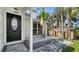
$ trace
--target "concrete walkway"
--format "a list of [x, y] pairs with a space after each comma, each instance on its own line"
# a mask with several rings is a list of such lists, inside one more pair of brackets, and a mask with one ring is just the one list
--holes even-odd
[[56, 42], [52, 43], [51, 43], [40, 47], [36, 49], [34, 49], [34, 52], [61, 52], [63, 48], [64, 48], [68, 45], [62, 43]]
[[[34, 52], [61, 52], [63, 48], [67, 47], [68, 46], [68, 43], [66, 41], [61, 41], [61, 40], [59, 40], [56, 38], [55, 37], [46, 36], [46, 38], [42, 38], [39, 36], [33, 38], [33, 40], [34, 41], [33, 44], [35, 44], [35, 43], [40, 43], [39, 45], [41, 45], [41, 47], [39, 47], [33, 50]], [[45, 43], [44, 41], [46, 41], [46, 40], [51, 40], [49, 43], [42, 46], [41, 44], [44, 42]], [[42, 42], [42, 43], [41, 43]]]
[[43, 37], [40, 35], [36, 35], [34, 36], [33, 37], [33, 43], [37, 43], [43, 41], [53, 39], [57, 39], [57, 37], [46, 36], [45, 38], [41, 38]]

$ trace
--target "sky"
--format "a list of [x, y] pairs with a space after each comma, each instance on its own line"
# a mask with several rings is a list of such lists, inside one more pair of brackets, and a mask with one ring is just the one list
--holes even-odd
[[[46, 7], [44, 8], [45, 12], [46, 12], [50, 14], [53, 12], [54, 12], [55, 7]], [[37, 11], [36, 14], [37, 16], [39, 12], [38, 12], [37, 8], [43, 9], [40, 7], [36, 7], [33, 9]]]

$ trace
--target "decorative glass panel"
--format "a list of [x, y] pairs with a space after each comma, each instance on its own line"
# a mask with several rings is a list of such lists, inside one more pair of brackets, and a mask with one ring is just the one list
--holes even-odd
[[14, 31], [17, 30], [18, 26], [18, 22], [16, 17], [13, 17], [11, 23], [12, 28]]

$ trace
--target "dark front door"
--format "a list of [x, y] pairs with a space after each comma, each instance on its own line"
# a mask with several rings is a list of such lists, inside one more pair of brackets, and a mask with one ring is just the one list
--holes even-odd
[[7, 34], [7, 36], [6, 34], [7, 38], [7, 42], [19, 40], [21, 40], [21, 16], [19, 15], [12, 14], [10, 13], [6, 13], [7, 24], [6, 22], [7, 27], [6, 25], [7, 31], [6, 30]]

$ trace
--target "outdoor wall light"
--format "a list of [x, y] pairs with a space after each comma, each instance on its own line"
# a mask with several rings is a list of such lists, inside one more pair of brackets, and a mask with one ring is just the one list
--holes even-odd
[[14, 13], [18, 13], [18, 9], [16, 8], [14, 8]]

